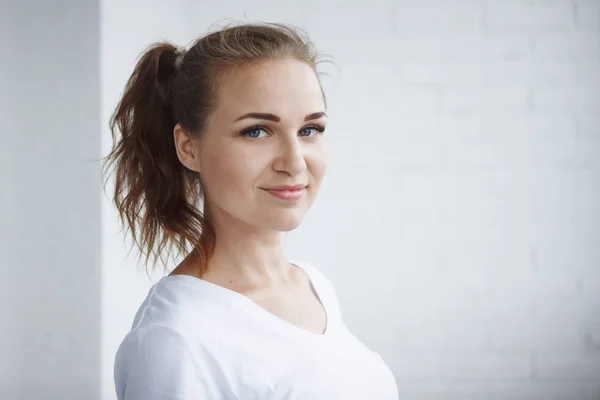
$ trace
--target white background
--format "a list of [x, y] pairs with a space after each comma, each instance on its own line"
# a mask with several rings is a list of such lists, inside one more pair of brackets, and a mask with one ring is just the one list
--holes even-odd
[[330, 124], [326, 134], [332, 159], [320, 197], [301, 228], [287, 235], [286, 248], [290, 258], [311, 261], [335, 283], [347, 323], [359, 338], [381, 354], [396, 376], [402, 400], [600, 399], [600, 0], [374, 0], [367, 2], [332, 0], [276, 1], [59, 1], [54, 2], [2, 0], [0, 11], [0, 301], [0, 399], [115, 399], [112, 372], [114, 355], [150, 285], [163, 273], [159, 270], [150, 281], [124, 241], [115, 211], [100, 185], [98, 159], [108, 152], [111, 142], [107, 122], [140, 51], [153, 41], [167, 39], [184, 46], [215, 22], [268, 20], [294, 23], [306, 29], [321, 50], [333, 56], [337, 66], [323, 66], [330, 76], [322, 78], [328, 95]]

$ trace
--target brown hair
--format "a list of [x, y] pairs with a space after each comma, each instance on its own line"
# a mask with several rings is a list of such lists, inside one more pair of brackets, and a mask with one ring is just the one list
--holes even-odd
[[[224, 73], [238, 67], [270, 59], [293, 58], [306, 62], [315, 69], [322, 56], [317, 53], [304, 31], [293, 26], [271, 23], [256, 23], [229, 26], [196, 39], [188, 51], [178, 49], [175, 45], [165, 42], [153, 44], [142, 53], [110, 121], [113, 144], [112, 150], [104, 159], [102, 174], [107, 179], [107, 172], [114, 166], [115, 182], [114, 201], [122, 224], [130, 230], [136, 247], [140, 250], [138, 263], [143, 255], [146, 264], [152, 255], [154, 267], [159, 257], [166, 269], [169, 254], [182, 255], [191, 249], [199, 263], [200, 275], [204, 271], [213, 250], [216, 238], [211, 224], [204, 211], [198, 208], [198, 201], [203, 198], [203, 187], [198, 173], [188, 169], [179, 161], [174, 144], [173, 129], [178, 122], [187, 132], [196, 136], [203, 133], [209, 114], [214, 110], [219, 80]], [[117, 127], [122, 136], [117, 139]]]

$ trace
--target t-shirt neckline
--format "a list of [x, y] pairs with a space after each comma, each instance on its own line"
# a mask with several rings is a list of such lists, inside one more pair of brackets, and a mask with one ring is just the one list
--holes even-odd
[[170, 279], [173, 280], [182, 280], [194, 284], [202, 286], [204, 289], [209, 290], [215, 295], [231, 304], [235, 305], [246, 312], [250, 313], [271, 323], [271, 325], [291, 336], [306, 340], [318, 341], [327, 339], [331, 334], [333, 325], [329, 306], [327, 298], [322, 290], [320, 283], [315, 280], [313, 275], [301, 262], [289, 261], [291, 265], [295, 266], [305, 272], [309, 279], [309, 283], [321, 304], [324, 310], [326, 317], [326, 326], [323, 333], [317, 333], [304, 329], [281, 318], [270, 312], [246, 296], [227, 288], [191, 275], [182, 274], [165, 276], [162, 280]]

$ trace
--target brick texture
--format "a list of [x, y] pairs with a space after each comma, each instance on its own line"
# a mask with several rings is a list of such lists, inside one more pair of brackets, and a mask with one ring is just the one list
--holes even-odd
[[[351, 214], [354, 228], [335, 237], [340, 248], [322, 256], [330, 264], [352, 265], [354, 278], [344, 269], [330, 268], [350, 324], [360, 337], [381, 352], [396, 374], [402, 398], [414, 400], [600, 399], [600, 1], [591, 0], [403, 0], [347, 5], [341, 14], [332, 14], [327, 29], [307, 19], [302, 26], [319, 31], [315, 40], [336, 57], [339, 75], [330, 92], [332, 113], [339, 120], [330, 137], [335, 162], [329, 178], [332, 186], [350, 185], [361, 193], [348, 207], [335, 202], [338, 216]], [[359, 290], [365, 282], [372, 280], [382, 275], [370, 290]], [[373, 332], [372, 325], [382, 326], [385, 332]]]

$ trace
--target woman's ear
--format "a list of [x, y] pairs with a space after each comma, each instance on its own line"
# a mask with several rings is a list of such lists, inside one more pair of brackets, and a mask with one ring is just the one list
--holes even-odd
[[198, 144], [198, 140], [190, 136], [184, 128], [178, 123], [174, 128], [173, 134], [174, 136], [174, 142], [178, 158], [185, 167], [196, 172], [200, 172], [200, 165]]

